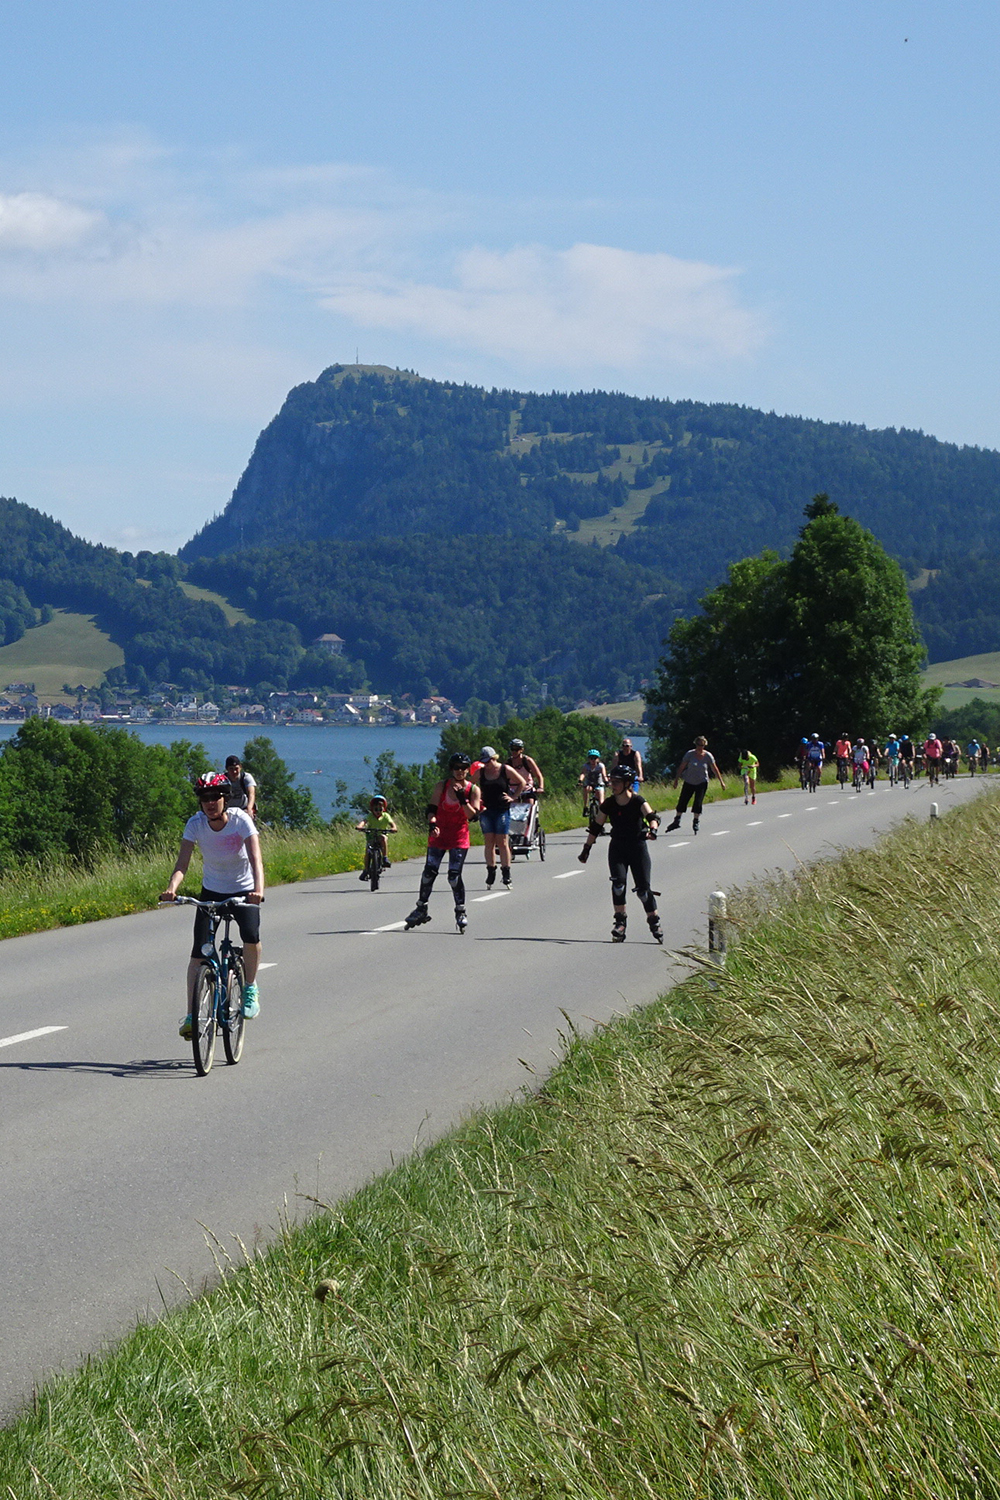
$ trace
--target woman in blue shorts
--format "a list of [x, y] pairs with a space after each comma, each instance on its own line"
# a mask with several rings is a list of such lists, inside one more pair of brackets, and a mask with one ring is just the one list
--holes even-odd
[[484, 837], [487, 888], [495, 883], [497, 855], [499, 858], [503, 885], [509, 889], [511, 883], [511, 855], [509, 841], [509, 808], [527, 784], [526, 778], [511, 766], [500, 762], [494, 748], [486, 745], [481, 752], [481, 766], [477, 777], [482, 799], [479, 820]]

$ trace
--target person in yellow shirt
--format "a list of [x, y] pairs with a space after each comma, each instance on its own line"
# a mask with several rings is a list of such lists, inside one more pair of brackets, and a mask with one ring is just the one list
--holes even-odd
[[743, 781], [745, 806], [747, 803], [756, 804], [756, 782], [759, 765], [758, 758], [746, 748], [738, 752], [738, 759], [739, 771]]
[[387, 833], [399, 831], [388, 813], [387, 799], [382, 794], [375, 794], [369, 801], [369, 816], [356, 825], [357, 830], [377, 834], [377, 840], [370, 839], [367, 841], [364, 867], [358, 879], [365, 881], [370, 879], [370, 863], [374, 847], [380, 847], [386, 869], [389, 868]]

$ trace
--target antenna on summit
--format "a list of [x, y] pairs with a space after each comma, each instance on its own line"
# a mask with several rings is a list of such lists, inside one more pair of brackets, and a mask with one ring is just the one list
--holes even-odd
[[360, 347], [356, 346], [356, 366], [359, 366], [360, 363], [359, 358], [359, 348]]

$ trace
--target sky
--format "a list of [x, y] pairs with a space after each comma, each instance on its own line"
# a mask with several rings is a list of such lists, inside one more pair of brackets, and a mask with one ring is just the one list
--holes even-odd
[[176, 549], [227, 502], [258, 437], [291, 388], [336, 363], [389, 364], [436, 378], [526, 390], [611, 389], [642, 395], [730, 402], [827, 420], [921, 429], [947, 441], [1000, 448], [998, 6], [985, 1], [717, 0], [711, 6], [665, 0], [420, 0], [242, 0], [6, 0], [0, 102], [0, 492], [43, 510], [85, 537], [120, 547]]

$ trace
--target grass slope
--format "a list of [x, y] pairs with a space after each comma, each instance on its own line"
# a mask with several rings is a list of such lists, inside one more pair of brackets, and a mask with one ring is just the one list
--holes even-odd
[[180, 1314], [139, 1330], [114, 1354], [40, 1392], [32, 1411], [0, 1437], [0, 1475], [14, 1497], [307, 1500], [545, 1496], [823, 1500], [994, 1500], [1000, 1468], [1000, 1158], [1000, 986], [994, 954], [1000, 899], [993, 876], [1000, 804], [994, 797], [936, 822], [908, 826], [879, 845], [734, 902], [740, 940], [726, 971], [706, 970], [660, 1002], [585, 1040], [570, 1037], [567, 1059], [536, 1095], [478, 1119], [261, 1254], [218, 1247], [222, 1286]]
[[99, 683], [107, 670], [124, 662], [123, 652], [95, 624], [92, 616], [57, 609], [51, 621], [30, 630], [19, 640], [0, 649], [0, 684], [17, 680], [33, 681], [39, 694], [46, 697], [61, 697], [63, 684], [92, 686]]
[[[977, 678], [1000, 684], [1000, 651], [929, 664], [923, 675], [925, 686], [942, 685]], [[941, 705], [946, 708], [956, 708], [978, 697], [988, 702], [1000, 702], [1000, 687], [988, 688], [945, 687]]]
[[181, 580], [178, 587], [190, 598], [216, 604], [222, 611], [229, 625], [255, 623], [252, 617], [241, 609], [231, 604], [219, 593]]

